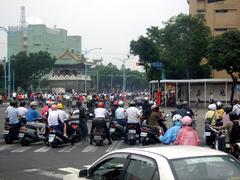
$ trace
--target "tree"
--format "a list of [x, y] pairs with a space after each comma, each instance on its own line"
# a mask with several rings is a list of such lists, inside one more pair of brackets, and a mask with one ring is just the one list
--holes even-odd
[[10, 69], [13, 69], [15, 74], [15, 84], [17, 87], [20, 86], [25, 90], [29, 89], [30, 85], [32, 85], [34, 81], [38, 80], [44, 75], [50, 72], [55, 62], [55, 58], [52, 58], [48, 52], [39, 51], [38, 53], [30, 53], [29, 55], [24, 52], [20, 52], [16, 55], [11, 58], [13, 63], [12, 64], [12, 68]]
[[207, 49], [209, 41], [210, 35], [210, 31], [208, 27], [204, 25], [204, 21], [201, 17], [181, 14], [177, 16], [170, 18], [170, 20], [165, 23], [165, 26], [162, 32], [162, 43], [163, 49], [162, 56], [163, 62], [166, 66], [167, 78], [185, 79], [183, 78], [190, 79], [208, 77], [210, 73], [210, 69], [205, 67], [207, 65], [202, 66], [201, 62], [203, 58], [207, 57]]
[[231, 76], [233, 82], [232, 84], [230, 101], [232, 102], [233, 98], [234, 98], [234, 94], [237, 82], [240, 75], [240, 31], [236, 30], [232, 31], [226, 32], [221, 35], [214, 37], [213, 38], [210, 43], [208, 51], [208, 61], [209, 65], [211, 65], [213, 69], [215, 69], [219, 71], [224, 70]]

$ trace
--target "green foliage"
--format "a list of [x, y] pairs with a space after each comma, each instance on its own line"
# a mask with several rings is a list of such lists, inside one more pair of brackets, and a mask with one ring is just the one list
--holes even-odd
[[[93, 76], [93, 80], [95, 85], [97, 84], [97, 70], [98, 68], [99, 92], [113, 92], [120, 91], [122, 90], [123, 82], [123, 69], [118, 70], [117, 66], [113, 65], [110, 62], [107, 66], [101, 65], [97, 67], [96, 66], [95, 72]], [[143, 89], [148, 87], [148, 83], [144, 75], [144, 73], [141, 73], [137, 71], [132, 71], [129, 69], [125, 69], [126, 79], [126, 90], [138, 90]]]
[[180, 14], [179, 16], [173, 17], [167, 22], [165, 23], [165, 27], [161, 29], [157, 27], [152, 27], [147, 30], [146, 37], [142, 36], [141, 35], [137, 41], [131, 41], [130, 48], [132, 54], [139, 56], [141, 62], [145, 62], [145, 69], [149, 80], [156, 79], [160, 78], [161, 71], [156, 69], [152, 67], [150, 63], [160, 61], [166, 66], [164, 66], [167, 78], [181, 79], [186, 78], [202, 78], [208, 77], [210, 73], [210, 69], [205, 65], [201, 65], [201, 61], [206, 55], [208, 45], [210, 36], [210, 32], [209, 28], [205, 26], [202, 18], [198, 17], [194, 17], [187, 15]]
[[21, 52], [16, 55], [11, 57], [11, 63], [12, 67], [10, 68], [14, 69], [15, 77], [15, 83], [16, 87], [20, 86], [25, 90], [29, 89], [30, 85], [34, 84], [36, 82], [35, 81], [39, 80], [42, 76], [50, 72], [55, 62], [55, 58], [52, 58], [48, 52], [43, 52], [41, 51], [37, 53], [30, 53], [28, 56], [25, 52]]
[[231, 102], [234, 96], [234, 92], [238, 78], [240, 74], [240, 31], [236, 30], [235, 30], [233, 31], [226, 32], [221, 35], [215, 37], [211, 40], [208, 51], [208, 63], [215, 69], [220, 71], [221, 70], [225, 70], [231, 77], [233, 81], [232, 87]]

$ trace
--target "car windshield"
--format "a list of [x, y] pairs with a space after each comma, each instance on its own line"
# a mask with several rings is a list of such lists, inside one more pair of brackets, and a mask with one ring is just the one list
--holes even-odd
[[238, 162], [234, 159], [229, 156], [214, 156], [210, 157], [200, 157], [188, 158], [173, 160], [171, 161], [173, 166], [174, 170], [173, 170], [177, 180], [188, 180], [192, 179], [197, 180], [231, 180], [240, 179], [240, 163]]

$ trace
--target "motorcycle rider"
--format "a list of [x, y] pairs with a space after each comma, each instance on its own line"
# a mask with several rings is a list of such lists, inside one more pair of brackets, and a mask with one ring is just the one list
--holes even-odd
[[160, 142], [164, 143], [165, 144], [172, 144], [176, 139], [177, 135], [179, 132], [182, 126], [181, 119], [182, 121], [182, 116], [178, 114], [177, 114], [175, 115], [174, 115], [172, 119], [173, 123], [173, 127], [171, 127], [171, 128], [167, 130], [165, 134], [160, 136], [159, 138]]
[[11, 102], [11, 108], [7, 108], [7, 110], [6, 111], [9, 119], [8, 123], [12, 126], [18, 128], [20, 128], [20, 123], [18, 118], [19, 116], [19, 110], [17, 108], [17, 102], [15, 101], [13, 102]]
[[38, 122], [39, 114], [36, 109], [37, 107], [37, 103], [36, 101], [32, 101], [30, 104], [30, 108], [28, 110], [26, 114], [26, 120], [27, 124], [33, 127], [37, 128], [37, 132], [39, 137], [42, 138], [44, 138], [45, 131], [46, 125], [43, 123]]
[[142, 108], [144, 117], [147, 121], [148, 123], [149, 114], [150, 116], [151, 109], [150, 109], [153, 104], [150, 106], [149, 105], [148, 101], [148, 97], [144, 97], [143, 99]]
[[118, 102], [116, 99], [113, 103], [113, 105], [111, 109], [111, 110], [112, 115], [111, 113], [112, 116], [113, 121], [116, 117], [115, 116], [115, 112], [118, 107]]
[[155, 128], [160, 129], [160, 127], [158, 121], [160, 120], [159, 107], [156, 105], [152, 105], [151, 108], [151, 112], [149, 118], [148, 124], [151, 128]]
[[232, 111], [235, 112], [238, 117], [240, 116], [240, 107], [239, 100], [235, 99], [233, 101], [233, 107]]
[[109, 145], [113, 143], [112, 142], [110, 136], [109, 130], [106, 123], [105, 119], [107, 115], [107, 110], [103, 107], [105, 107], [103, 102], [99, 102], [98, 105], [98, 106], [94, 111], [94, 115], [95, 117], [93, 121], [92, 122], [91, 130], [90, 135], [90, 144], [93, 144], [93, 137], [92, 132], [93, 134], [93, 130], [97, 125], [101, 124], [103, 127], [105, 131], [107, 139], [108, 139], [108, 143]]
[[221, 101], [217, 101], [216, 104], [216, 126], [220, 126], [224, 123], [222, 123], [222, 119], [224, 112], [223, 105]]
[[[59, 120], [61, 121], [59, 123], [58, 121], [58, 126], [61, 127], [62, 127], [63, 124], [63, 134], [66, 138], [67, 136], [67, 127], [66, 123], [63, 122], [68, 119], [69, 119], [69, 115], [63, 110], [64, 108], [62, 103], [58, 103], [57, 105], [58, 119]], [[49, 117], [48, 120], [49, 121], [55, 120], [55, 115], [51, 115], [50, 119]], [[52, 109], [54, 110], [52, 111], [55, 111], [56, 107], [55, 108], [56, 104]]]
[[186, 110], [184, 109], [183, 108], [183, 103], [180, 101], [179, 100], [176, 104], [176, 108], [178, 108], [172, 112], [172, 117], [176, 114], [178, 114], [182, 116], [183, 117], [188, 115]]
[[205, 116], [205, 124], [210, 124], [211, 126], [215, 126], [216, 124], [216, 117], [217, 119], [216, 114], [216, 107], [217, 109], [216, 104], [211, 104], [209, 105], [208, 106], [208, 110]]
[[136, 130], [137, 134], [140, 134], [140, 118], [141, 114], [139, 110], [136, 108], [136, 104], [135, 101], [130, 101], [129, 108], [127, 108], [126, 113], [127, 123], [126, 134], [128, 131], [128, 125], [134, 125], [138, 128]]
[[19, 112], [19, 116], [21, 120], [21, 122], [26, 123], [26, 114], [28, 110], [25, 106], [25, 102], [23, 101], [20, 102], [20, 107], [17, 108]]
[[181, 122], [183, 127], [182, 127], [177, 135], [176, 139], [173, 143], [173, 144], [178, 145], [186, 145], [199, 146], [200, 144], [200, 140], [197, 134], [196, 130], [191, 127], [192, 119], [188, 116], [186, 116], [182, 118]]
[[117, 121], [117, 123], [124, 127], [126, 127], [127, 122], [126, 121], [125, 116], [126, 118], [126, 109], [123, 108], [124, 104], [124, 103], [123, 101], [119, 101], [118, 103], [118, 107], [115, 112], [115, 117]]

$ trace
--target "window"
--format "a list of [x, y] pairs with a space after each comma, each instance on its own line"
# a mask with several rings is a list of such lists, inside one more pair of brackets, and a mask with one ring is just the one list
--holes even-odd
[[229, 11], [225, 9], [218, 9], [220, 10], [215, 10], [216, 13], [227, 13]]
[[205, 13], [205, 10], [203, 9], [199, 9], [198, 8], [197, 13], [201, 14]]
[[221, 32], [219, 31], [224, 32], [228, 30], [229, 29], [225, 28], [215, 28], [214, 30], [218, 32]]
[[91, 172], [90, 178], [96, 180], [119, 180], [121, 179], [120, 176], [122, 172], [122, 170], [127, 159], [126, 158], [116, 157], [115, 158], [111, 158], [104, 161], [100, 163], [100, 164], [93, 168], [93, 169]]
[[212, 3], [224, 1], [226, 0], [208, 0], [208, 3]]
[[129, 164], [126, 170], [126, 172], [123, 179], [126, 180], [154, 180], [159, 179], [159, 175], [157, 167], [154, 161], [150, 159], [142, 157], [132, 156]]

